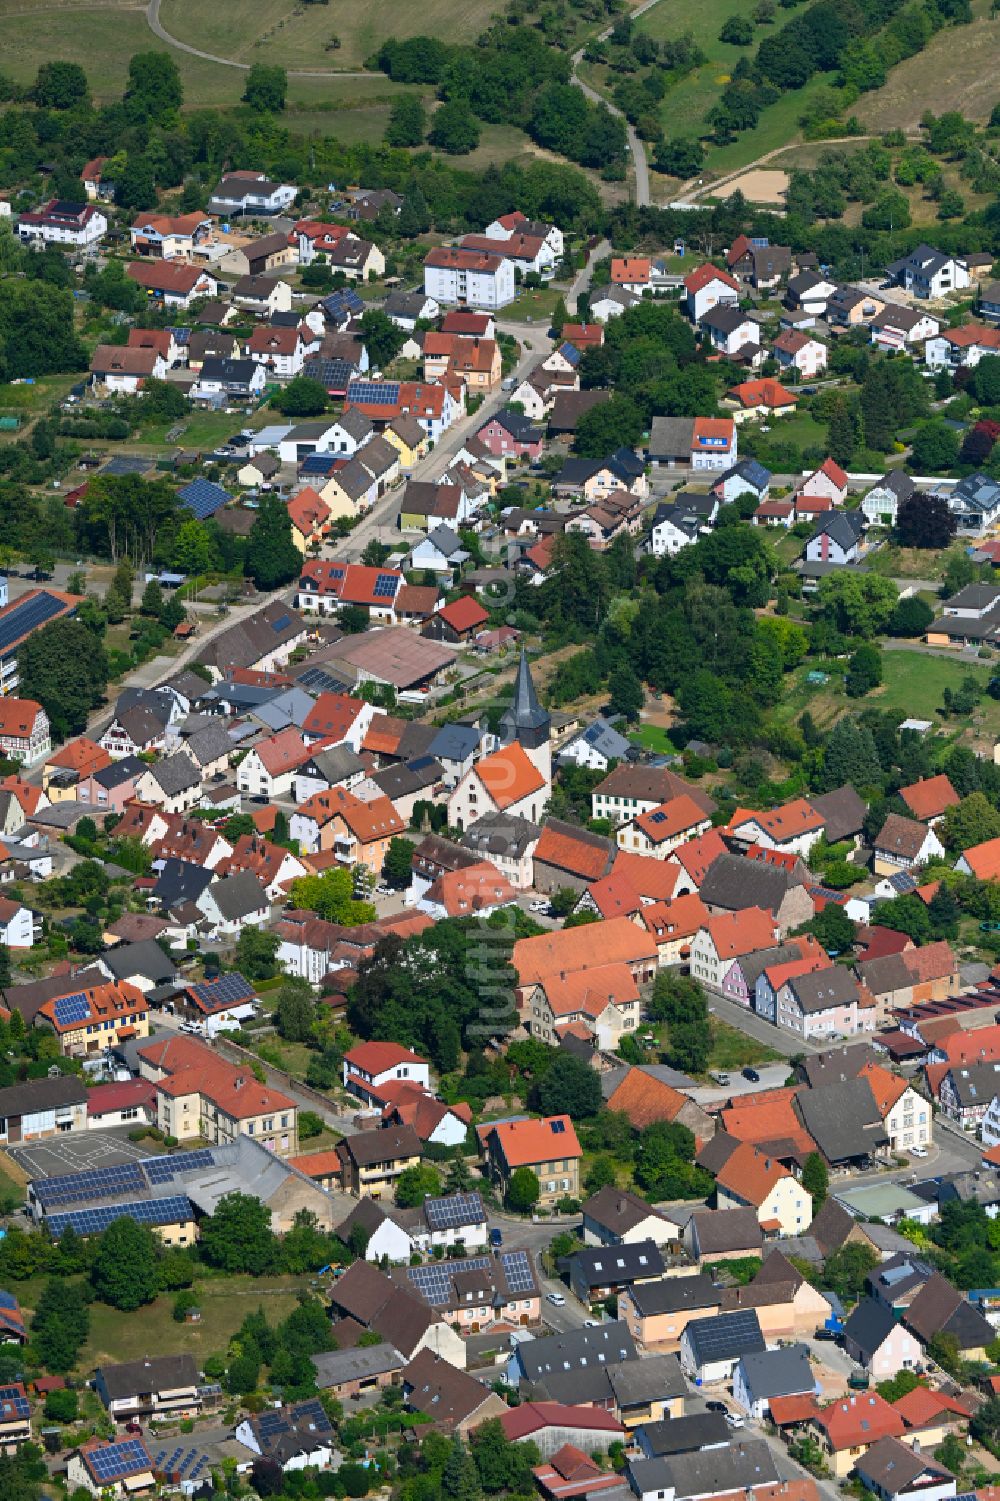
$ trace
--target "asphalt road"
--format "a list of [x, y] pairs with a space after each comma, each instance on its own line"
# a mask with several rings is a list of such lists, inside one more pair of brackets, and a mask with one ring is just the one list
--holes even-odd
[[[358, 560], [369, 542], [374, 539], [389, 545], [398, 544], [402, 536], [398, 522], [404, 487], [400, 485], [382, 498], [361, 520], [345, 540], [325, 544], [321, 555], [352, 561]], [[467, 440], [477, 432], [491, 416], [508, 402], [510, 393], [498, 388], [475, 412], [464, 417], [450, 428], [425, 458], [419, 461], [407, 479], [414, 481], [432, 482], [440, 479], [451, 460]], [[511, 375], [519, 379], [551, 352], [553, 343], [546, 329], [498, 321], [498, 328], [522, 341], [522, 353]], [[420, 539], [415, 533], [410, 540], [414, 543]]]
[[[636, 178], [636, 203], [642, 207], [650, 204], [650, 194], [648, 168], [644, 146], [632, 125], [626, 122], [629, 146]], [[572, 57], [573, 79], [588, 98], [595, 103], [603, 103], [612, 114], [624, 120], [624, 114], [614, 103], [587, 84], [576, 73], [585, 49], [580, 48]], [[659, 0], [644, 0], [629, 15], [633, 22], [656, 5]], [[613, 28], [608, 26], [598, 37], [599, 42], [607, 39]]]

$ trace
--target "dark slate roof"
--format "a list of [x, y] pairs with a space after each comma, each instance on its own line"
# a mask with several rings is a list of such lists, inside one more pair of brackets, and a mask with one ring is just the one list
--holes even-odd
[[777, 911], [789, 890], [800, 883], [784, 868], [732, 854], [719, 855], [712, 864], [699, 890], [699, 895], [706, 906], [736, 911], [756, 906], [773, 913]]
[[741, 1360], [749, 1392], [755, 1400], [814, 1392], [816, 1384], [810, 1366], [806, 1346], [798, 1345], [746, 1355]]
[[661, 1274], [666, 1269], [662, 1254], [652, 1239], [613, 1246], [585, 1247], [572, 1256], [572, 1263], [577, 1270], [575, 1275], [582, 1278], [589, 1287], [614, 1286], [633, 1282]]
[[81, 1078], [71, 1074], [27, 1080], [0, 1090], [0, 1118], [8, 1119], [26, 1114], [83, 1103], [87, 1097], [87, 1090]]
[[679, 1496], [708, 1496], [745, 1491], [751, 1493], [755, 1487], [779, 1484], [779, 1478], [771, 1452], [763, 1440], [748, 1439], [741, 1442], [733, 1442], [727, 1447], [650, 1460], [632, 1461], [629, 1467], [634, 1487], [641, 1494], [651, 1491], [663, 1491]]
[[835, 965], [812, 973], [793, 977], [787, 983], [804, 1015], [812, 1015], [836, 1006], [848, 1005], [859, 997], [859, 985], [851, 971], [842, 966]]
[[102, 955], [101, 962], [117, 980], [126, 980], [137, 974], [149, 979], [156, 984], [174, 979], [177, 973], [176, 963], [166, 955], [158, 942], [151, 938], [113, 948]]
[[688, 1387], [676, 1353], [656, 1354], [645, 1352], [642, 1359], [633, 1359], [611, 1363], [606, 1369], [607, 1377], [619, 1407], [623, 1411], [632, 1406], [646, 1404], [653, 1398], [661, 1399], [688, 1395]]
[[859, 1302], [847, 1321], [844, 1331], [845, 1341], [856, 1344], [866, 1362], [881, 1345], [895, 1326], [895, 1320], [891, 1311], [882, 1304], [871, 1298], [866, 1297]]
[[737, 1359], [747, 1354], [763, 1352], [766, 1347], [756, 1311], [751, 1308], [691, 1321], [686, 1326], [682, 1339], [688, 1344], [696, 1367], [730, 1359]]
[[664, 1277], [659, 1280], [633, 1285], [629, 1296], [642, 1316], [652, 1316], [694, 1309], [701, 1309], [721, 1306], [721, 1293], [707, 1274], [699, 1273], [693, 1276]]
[[829, 843], [836, 843], [845, 838], [861, 832], [867, 808], [864, 802], [852, 787], [846, 785], [840, 788], [810, 799], [812, 807], [824, 818], [826, 826], [826, 837]]
[[825, 534], [847, 552], [857, 544], [865, 525], [865, 517], [861, 511], [846, 511], [837, 510], [827, 513], [820, 518], [809, 540], [811, 541]]
[[243, 871], [213, 882], [210, 894], [224, 917], [230, 920], [244, 918], [269, 906], [269, 899], [259, 880], [251, 872]]
[[697, 1210], [691, 1217], [696, 1230], [701, 1255], [707, 1257], [719, 1253], [744, 1250], [759, 1249], [762, 1242], [762, 1234], [756, 1213], [752, 1208], [738, 1208], [723, 1210]]
[[200, 1378], [196, 1362], [190, 1354], [150, 1355], [142, 1359], [99, 1367], [97, 1372], [110, 1400], [121, 1400], [145, 1394], [198, 1386]]
[[529, 846], [537, 841], [541, 832], [540, 827], [526, 819], [498, 812], [485, 815], [474, 823], [465, 831], [460, 842], [463, 847], [476, 852], [485, 858], [504, 857], [515, 859], [523, 855]]
[[858, 1078], [837, 1084], [801, 1092], [796, 1096], [796, 1103], [804, 1124], [825, 1157], [832, 1164], [870, 1155], [878, 1148], [888, 1144], [888, 1138], [866, 1078]]
[[720, 1445], [729, 1445], [730, 1431], [723, 1414], [716, 1412], [707, 1412], [643, 1424], [641, 1429], [643, 1449], [653, 1458], [692, 1452]]
[[622, 1320], [590, 1328], [576, 1329], [539, 1338], [519, 1346], [517, 1354], [529, 1382], [539, 1381], [567, 1370], [578, 1372], [601, 1362], [636, 1359], [638, 1353], [629, 1330]]

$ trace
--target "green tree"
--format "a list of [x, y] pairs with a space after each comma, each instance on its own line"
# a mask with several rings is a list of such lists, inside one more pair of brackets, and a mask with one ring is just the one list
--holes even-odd
[[307, 980], [297, 977], [289, 977], [284, 981], [277, 994], [275, 1013], [276, 1026], [280, 1036], [289, 1041], [304, 1043], [312, 1039], [316, 1016], [316, 1008], [311, 985]]
[[870, 639], [885, 632], [898, 599], [898, 588], [891, 580], [872, 574], [853, 575], [842, 569], [822, 579], [816, 594], [821, 615], [839, 631], [848, 636], [859, 636]]
[[457, 1437], [453, 1439], [448, 1457], [441, 1475], [441, 1494], [450, 1501], [478, 1501], [482, 1494], [479, 1479], [479, 1474], [473, 1459], [461, 1438]]
[[85, 731], [90, 711], [101, 703], [108, 678], [108, 660], [102, 643], [87, 627], [75, 620], [61, 619], [42, 627], [28, 636], [18, 649], [17, 657], [20, 693], [41, 703], [47, 714], [55, 737], [61, 740]]
[[385, 133], [385, 140], [388, 145], [395, 147], [416, 147], [423, 143], [427, 128], [426, 113], [422, 101], [418, 95], [404, 95], [399, 96], [393, 101]]
[[371, 902], [356, 900], [354, 894], [354, 880], [351, 872], [343, 868], [326, 870], [320, 875], [299, 878], [291, 883], [290, 896], [295, 905], [314, 912], [325, 920], [349, 926], [357, 926], [374, 920], [376, 913]]
[[602, 1153], [595, 1157], [584, 1179], [584, 1187], [589, 1194], [595, 1194], [603, 1187], [616, 1183], [617, 1175], [615, 1159], [606, 1153]]
[[615, 391], [608, 401], [599, 403], [582, 414], [577, 424], [574, 440], [574, 451], [583, 457], [597, 459], [608, 457], [620, 447], [634, 448], [640, 441], [644, 430], [644, 422], [641, 410], [629, 396]]
[[856, 926], [837, 902], [827, 902], [821, 910], [809, 923], [809, 928], [817, 940], [828, 953], [845, 953], [849, 952], [856, 936]]
[[79, 1287], [60, 1278], [51, 1278], [46, 1282], [38, 1299], [31, 1328], [31, 1342], [43, 1365], [48, 1371], [59, 1374], [70, 1371], [75, 1364], [80, 1348], [86, 1340], [89, 1332], [89, 1309]]
[[393, 361], [406, 341], [407, 333], [379, 309], [369, 308], [362, 315], [360, 326], [363, 342], [373, 366], [378, 369], [383, 369]]
[[41, 109], [64, 110], [89, 103], [89, 88], [85, 72], [79, 64], [62, 61], [52, 61], [42, 65], [38, 71], [32, 93], [35, 104]]
[[821, 1208], [827, 1197], [829, 1185], [829, 1176], [825, 1161], [818, 1152], [811, 1152], [803, 1165], [802, 1186], [812, 1197], [814, 1215]]
[[471, 1438], [471, 1448], [483, 1490], [492, 1495], [503, 1493], [515, 1495], [532, 1495], [533, 1480], [532, 1468], [540, 1463], [541, 1455], [533, 1441], [515, 1442], [508, 1439], [499, 1419], [490, 1419], [477, 1427]]
[[44, 1417], [53, 1422], [64, 1424], [76, 1422], [79, 1412], [79, 1402], [77, 1392], [71, 1389], [65, 1388], [47, 1393], [44, 1405]]
[[882, 682], [882, 662], [881, 653], [876, 645], [865, 641], [858, 647], [849, 660], [848, 669], [845, 679], [845, 691], [849, 697], [863, 697]]
[[855, 425], [847, 403], [841, 398], [837, 398], [832, 407], [828, 424], [827, 444], [830, 454], [840, 466], [848, 466], [853, 456], [856, 445]]
[[127, 116], [132, 123], [148, 126], [171, 123], [183, 103], [183, 89], [179, 71], [174, 60], [168, 53], [159, 50], [133, 54], [129, 64], [128, 77], [124, 99]]
[[286, 505], [277, 495], [266, 494], [261, 497], [258, 513], [249, 535], [246, 554], [245, 570], [261, 591], [273, 591], [297, 578], [301, 569], [302, 557], [293, 541], [291, 522]]
[[[279, 936], [272, 932], [249, 926], [242, 929], [237, 940], [234, 956], [236, 967], [248, 980], [258, 981], [272, 978], [279, 971], [276, 957], [280, 942]], [[227, 833], [226, 838], [233, 837]]]
[[279, 1251], [277, 1240], [271, 1228], [270, 1211], [257, 1197], [237, 1192], [225, 1195], [216, 1206], [214, 1213], [202, 1222], [200, 1247], [201, 1255], [208, 1264], [228, 1272], [241, 1272], [259, 1276], [274, 1269], [277, 1264]]
[[901, 1370], [896, 1376], [877, 1384], [876, 1391], [886, 1402], [893, 1404], [917, 1388], [921, 1383], [916, 1373], [910, 1370]]
[[597, 1113], [603, 1101], [599, 1075], [583, 1060], [561, 1050], [531, 1092], [536, 1108], [546, 1115], [568, 1115], [575, 1120], [584, 1119]]
[[931, 419], [920, 426], [913, 440], [911, 463], [915, 471], [922, 474], [939, 474], [953, 468], [958, 461], [959, 445], [957, 434], [941, 419]]
[[395, 1201], [397, 1206], [405, 1208], [417, 1207], [423, 1204], [425, 1197], [440, 1197], [442, 1190], [440, 1175], [432, 1163], [423, 1163], [417, 1166], [405, 1169], [396, 1180]]
[[528, 1166], [516, 1169], [511, 1175], [507, 1187], [505, 1198], [506, 1205], [512, 1212], [526, 1214], [536, 1205], [540, 1195], [540, 1186], [536, 1175]]
[[157, 1262], [158, 1244], [151, 1229], [124, 1215], [114, 1222], [102, 1233], [90, 1274], [95, 1293], [103, 1302], [123, 1311], [132, 1311], [152, 1301], [159, 1291]]
[[946, 809], [938, 832], [947, 848], [956, 854], [974, 845], [1000, 837], [1000, 813], [980, 791], [975, 791]]
[[626, 663], [614, 673], [611, 682], [610, 705], [613, 713], [621, 715], [629, 722], [637, 721], [645, 702], [645, 696], [641, 682], [632, 667]]
[[913, 638], [923, 636], [934, 619], [934, 611], [928, 603], [915, 594], [899, 600], [891, 616], [888, 628], [889, 634], [896, 637]]
[[383, 876], [388, 885], [399, 891], [409, 885], [412, 873], [412, 860], [415, 847], [414, 841], [398, 836], [390, 840], [383, 867]]
[[674, 1067], [691, 1074], [703, 1074], [707, 1068], [711, 1051], [711, 1036], [709, 1028], [701, 1023], [687, 1022], [671, 1025], [665, 1056]]
[[468, 101], [463, 98], [456, 98], [439, 105], [432, 116], [427, 138], [430, 144], [451, 155], [465, 155], [477, 148], [480, 138], [480, 128]]
[[837, 722], [831, 732], [824, 751], [822, 771], [822, 783], [824, 790], [830, 791], [849, 784], [857, 790], [880, 786], [882, 778], [882, 770], [871, 730], [856, 719], [846, 716]]
[[311, 377], [297, 376], [281, 391], [271, 398], [271, 406], [287, 417], [311, 417], [323, 414], [326, 410], [329, 403], [328, 394], [322, 382]]
[[880, 1262], [879, 1256], [872, 1246], [866, 1244], [848, 1243], [828, 1256], [823, 1266], [822, 1282], [824, 1286], [837, 1293], [842, 1300], [853, 1302], [861, 1296], [864, 1290], [866, 1277]]
[[163, 611], [164, 599], [162, 588], [157, 579], [153, 578], [145, 585], [140, 604], [140, 613], [148, 617], [159, 618]]
[[719, 33], [719, 40], [727, 44], [742, 47], [747, 47], [751, 45], [753, 40], [753, 27], [751, 22], [743, 16], [733, 15], [725, 21]]
[[218, 567], [219, 558], [211, 536], [200, 522], [194, 519], [182, 523], [172, 543], [171, 562], [176, 570], [192, 577], [198, 577]]
[[288, 83], [287, 73], [282, 66], [254, 63], [248, 71], [242, 100], [258, 113], [279, 113], [285, 109]]

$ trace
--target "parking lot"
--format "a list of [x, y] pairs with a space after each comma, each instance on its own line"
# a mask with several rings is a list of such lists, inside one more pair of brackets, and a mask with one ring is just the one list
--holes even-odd
[[144, 1146], [129, 1141], [127, 1130], [109, 1130], [69, 1133], [37, 1142], [7, 1146], [8, 1154], [31, 1180], [57, 1176], [88, 1169], [112, 1166], [150, 1156], [149, 1151]]

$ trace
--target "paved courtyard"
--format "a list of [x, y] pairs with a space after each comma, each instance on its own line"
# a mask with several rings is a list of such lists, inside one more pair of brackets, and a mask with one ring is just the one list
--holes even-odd
[[141, 1144], [130, 1142], [127, 1131], [108, 1130], [68, 1133], [35, 1142], [7, 1146], [8, 1154], [30, 1180], [52, 1177], [89, 1169], [109, 1167], [151, 1156], [149, 1150]]

